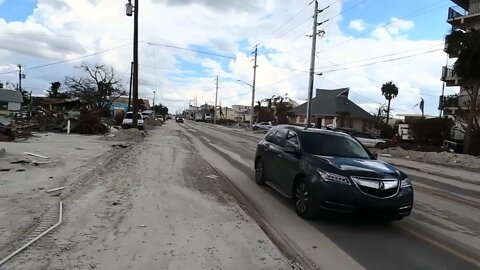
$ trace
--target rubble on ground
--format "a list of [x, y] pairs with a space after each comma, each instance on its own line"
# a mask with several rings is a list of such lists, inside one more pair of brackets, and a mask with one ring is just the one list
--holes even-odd
[[110, 128], [110, 132], [103, 137], [102, 136], [102, 140], [111, 141], [119, 141], [136, 142], [140, 141], [145, 137], [146, 137], [147, 133], [146, 131], [142, 131], [134, 128], [128, 129], [122, 129]]
[[402, 158], [429, 163], [448, 166], [453, 166], [457, 167], [466, 168], [470, 170], [480, 171], [480, 157], [470, 156], [472, 155], [461, 154], [446, 152], [423, 152], [411, 150], [405, 150], [399, 147], [395, 147], [376, 151], [379, 155], [390, 155], [393, 157]]

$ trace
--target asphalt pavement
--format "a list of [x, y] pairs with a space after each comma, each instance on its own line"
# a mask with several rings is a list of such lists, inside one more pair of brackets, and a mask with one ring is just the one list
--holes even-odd
[[255, 149], [259, 138], [258, 134], [249, 134], [208, 124], [189, 121], [181, 125], [188, 138], [206, 160], [229, 180], [238, 192], [237, 196], [242, 198], [246, 209], [264, 230], [289, 258], [296, 261], [307, 269], [480, 269], [480, 186], [460, 179], [444, 178], [412, 170], [408, 172], [416, 191], [414, 210], [412, 215], [399, 222], [386, 223], [344, 215], [331, 214], [318, 220], [306, 221], [296, 216], [291, 202], [267, 187], [260, 187], [255, 184], [253, 166]]

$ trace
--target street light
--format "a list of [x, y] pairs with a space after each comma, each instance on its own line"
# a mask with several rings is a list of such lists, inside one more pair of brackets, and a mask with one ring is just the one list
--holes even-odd
[[252, 87], [254, 86], [242, 80], [237, 80], [235, 81], [243, 83], [251, 87]]
[[252, 88], [252, 99], [251, 104], [250, 121], [250, 131], [253, 131], [253, 127], [254, 113], [254, 103], [255, 91], [255, 87], [253, 85], [242, 80], [235, 80], [238, 82], [244, 83]]

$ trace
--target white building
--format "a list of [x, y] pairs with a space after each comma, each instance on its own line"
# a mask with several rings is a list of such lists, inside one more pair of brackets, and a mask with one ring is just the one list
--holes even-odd
[[5, 115], [11, 113], [9, 112], [19, 111], [23, 102], [23, 97], [21, 92], [19, 91], [9, 90], [1, 88], [0, 89], [0, 115]]

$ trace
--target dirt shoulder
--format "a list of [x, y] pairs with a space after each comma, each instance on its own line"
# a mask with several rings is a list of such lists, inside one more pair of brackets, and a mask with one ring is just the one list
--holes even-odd
[[224, 180], [199, 156], [173, 122], [150, 132], [144, 142], [128, 147], [118, 161], [113, 162], [106, 168], [84, 177], [82, 184], [61, 193], [65, 208], [63, 224], [55, 231], [7, 263], [5, 269], [210, 269], [291, 269], [290, 265], [259, 227], [242, 209], [230, 195]]
[[[0, 160], [0, 203], [0, 259], [26, 242], [31, 235], [36, 233], [36, 229], [42, 224], [46, 226], [53, 222], [46, 222], [46, 214], [52, 208], [57, 207], [60, 200], [59, 192], [46, 193], [50, 189], [65, 186], [70, 188], [79, 184], [78, 181], [81, 176], [96, 167], [101, 168], [104, 161], [113, 158], [122, 149], [112, 149], [111, 143], [99, 141], [99, 136], [88, 136], [47, 133], [38, 133], [34, 137], [22, 142], [15, 142], [1, 143], [0, 148], [5, 148], [5, 153]], [[25, 152], [41, 155], [33, 156], [25, 154]]]

